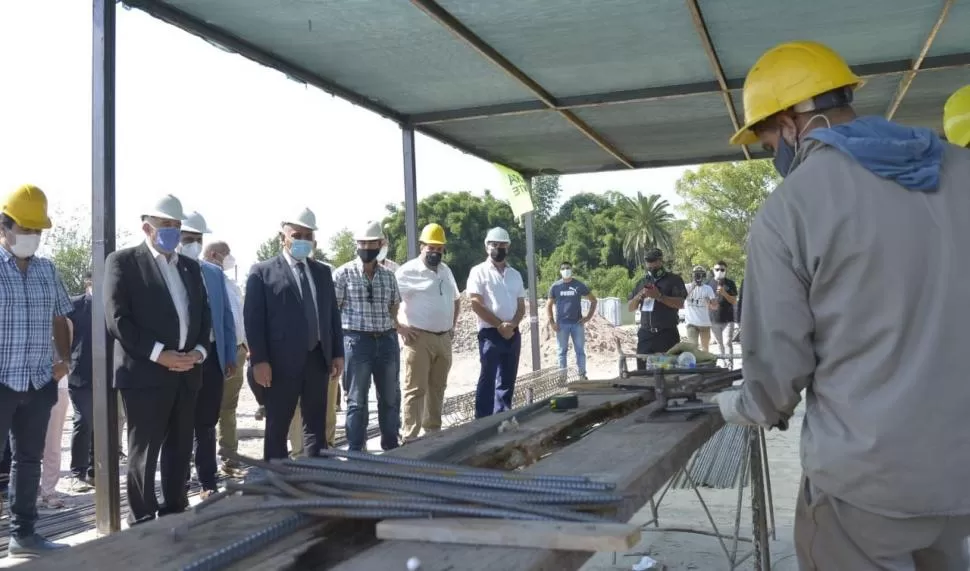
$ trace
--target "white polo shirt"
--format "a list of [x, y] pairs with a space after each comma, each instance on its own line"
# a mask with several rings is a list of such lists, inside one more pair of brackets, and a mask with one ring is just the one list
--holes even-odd
[[[473, 267], [470, 272], [467, 284], [467, 293], [482, 296], [484, 304], [496, 317], [504, 322], [511, 321], [516, 313], [519, 299], [524, 299], [525, 295], [524, 283], [521, 274], [513, 268], [507, 265], [501, 272], [490, 259], [486, 261]], [[494, 327], [479, 318], [479, 330]]]
[[442, 333], [452, 329], [454, 321], [454, 302], [460, 298], [460, 292], [452, 272], [444, 262], [440, 263], [436, 271], [428, 268], [421, 258], [415, 258], [401, 265], [395, 273], [402, 300], [398, 315], [399, 321], [405, 325], [433, 333]]

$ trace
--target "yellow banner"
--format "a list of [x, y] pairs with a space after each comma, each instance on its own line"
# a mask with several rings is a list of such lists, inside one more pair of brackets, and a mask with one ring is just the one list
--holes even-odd
[[498, 163], [492, 163], [501, 175], [503, 183], [506, 187], [509, 202], [514, 215], [519, 217], [534, 210], [528, 185], [521, 174], [505, 166]]

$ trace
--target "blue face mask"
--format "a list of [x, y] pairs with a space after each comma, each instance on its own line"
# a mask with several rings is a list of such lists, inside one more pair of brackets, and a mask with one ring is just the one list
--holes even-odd
[[173, 252], [179, 246], [181, 232], [179, 228], [171, 227], [165, 227], [163, 228], [156, 228], [154, 242], [155, 246], [160, 250], [166, 253]]
[[309, 240], [293, 239], [289, 251], [292, 257], [298, 260], [305, 260], [312, 252], [313, 246], [313, 242]]
[[773, 159], [773, 163], [776, 169], [782, 178], [786, 177], [790, 173], [796, 154], [797, 149], [786, 141], [783, 136], [779, 136], [778, 141], [778, 148]]

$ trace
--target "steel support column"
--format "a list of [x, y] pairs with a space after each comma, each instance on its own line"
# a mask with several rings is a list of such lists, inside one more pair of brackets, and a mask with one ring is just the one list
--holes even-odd
[[102, 302], [106, 255], [115, 250], [115, 104], [116, 0], [93, 0], [92, 122], [92, 246], [93, 268], [92, 339], [94, 439], [96, 486], [95, 499], [97, 532], [105, 534], [120, 530], [119, 449], [118, 435], [118, 401], [112, 381], [113, 366], [112, 345], [106, 331], [104, 306]]
[[407, 254], [408, 260], [416, 258], [419, 253], [418, 249], [417, 206], [415, 149], [415, 135], [413, 127], [402, 127], [403, 143], [405, 206], [405, 225], [407, 241]]
[[[535, 246], [534, 212], [529, 212], [523, 216], [526, 238], [526, 253], [528, 280], [528, 299], [529, 303], [528, 314], [531, 342], [532, 367], [533, 371], [541, 370], [541, 357], [538, 318], [537, 278], [537, 264]], [[532, 189], [532, 178], [528, 177], [527, 182], [531, 195]]]

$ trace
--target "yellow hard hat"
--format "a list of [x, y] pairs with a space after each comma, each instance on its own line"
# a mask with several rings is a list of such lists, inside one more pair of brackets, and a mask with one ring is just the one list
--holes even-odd
[[419, 238], [419, 242], [426, 244], [437, 245], [442, 245], [446, 244], [445, 230], [440, 224], [432, 223], [425, 226], [422, 231]]
[[943, 120], [945, 133], [948, 141], [962, 147], [970, 147], [970, 84], [958, 90], [950, 96], [944, 106]]
[[743, 86], [744, 126], [730, 138], [730, 143], [736, 145], [755, 144], [759, 140], [751, 128], [758, 123], [780, 112], [824, 93], [845, 87], [858, 88], [864, 82], [853, 73], [841, 56], [829, 47], [816, 42], [799, 41], [781, 44], [769, 50], [761, 56], [748, 73]]
[[42, 230], [51, 228], [52, 224], [48, 214], [48, 201], [43, 191], [34, 185], [25, 184], [13, 191], [6, 199], [2, 208], [2, 213], [10, 217], [20, 227], [31, 230]]

